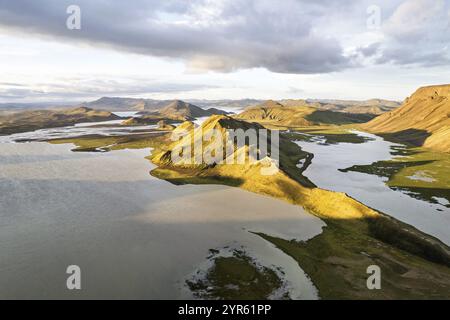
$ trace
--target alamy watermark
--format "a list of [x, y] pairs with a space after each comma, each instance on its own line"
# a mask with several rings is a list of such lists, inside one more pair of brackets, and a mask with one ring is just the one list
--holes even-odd
[[69, 15], [66, 21], [66, 27], [70, 30], [80, 30], [81, 28], [81, 8], [77, 5], [71, 5], [67, 7], [66, 12]]
[[81, 269], [79, 266], [75, 265], [71, 265], [67, 267], [66, 272], [69, 276], [66, 281], [66, 285], [67, 289], [72, 290], [81, 290]]
[[380, 290], [381, 288], [381, 268], [376, 265], [372, 265], [367, 268], [367, 274], [371, 275], [367, 278], [366, 284], [368, 289], [371, 290]]
[[382, 14], [381, 7], [377, 5], [372, 5], [367, 8], [366, 12], [368, 16], [366, 23], [367, 29], [372, 30], [378, 30], [381, 28], [382, 18]]

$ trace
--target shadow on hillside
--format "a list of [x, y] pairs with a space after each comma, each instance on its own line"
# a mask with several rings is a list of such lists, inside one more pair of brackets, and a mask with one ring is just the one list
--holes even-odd
[[350, 171], [369, 174], [376, 175], [380, 177], [386, 177], [391, 178], [401, 170], [406, 168], [413, 167], [423, 166], [435, 162], [434, 160], [426, 160], [422, 161], [413, 161], [403, 162], [381, 161], [373, 163], [369, 165], [355, 165], [348, 168], [342, 169], [337, 169], [340, 171], [345, 173]]
[[369, 114], [355, 114], [349, 113], [337, 112], [322, 110], [317, 110], [310, 114], [305, 117], [306, 120], [317, 123], [326, 124], [332, 124], [339, 125], [357, 123], [364, 123], [374, 119], [377, 115]]
[[185, 169], [182, 176], [168, 176], [165, 171], [160, 168], [156, 168], [150, 172], [152, 176], [159, 179], [164, 180], [172, 184], [177, 186], [188, 185], [225, 185], [233, 187], [239, 187], [243, 185], [245, 181], [241, 178], [226, 177], [218, 175], [212, 176], [199, 176], [196, 174], [188, 174]]
[[411, 145], [418, 146], [423, 146], [426, 140], [431, 134], [425, 130], [413, 129], [409, 129], [405, 130], [392, 133], [387, 133], [377, 134], [389, 141], [406, 143]]

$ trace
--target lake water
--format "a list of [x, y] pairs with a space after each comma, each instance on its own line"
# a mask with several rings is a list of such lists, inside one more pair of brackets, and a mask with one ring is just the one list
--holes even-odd
[[342, 172], [338, 169], [345, 169], [355, 165], [369, 165], [377, 161], [393, 159], [391, 147], [398, 145], [384, 140], [380, 137], [367, 133], [357, 132], [357, 134], [372, 139], [362, 144], [341, 143], [328, 145], [321, 143], [321, 139], [311, 142], [300, 141], [296, 143], [305, 150], [314, 154], [313, 162], [303, 174], [321, 188], [345, 193], [370, 207], [381, 211], [413, 226], [424, 232], [434, 236], [450, 246], [450, 210], [442, 200], [440, 204], [435, 204], [413, 198], [404, 193], [390, 189], [386, 184], [384, 178], [369, 174], [354, 172]]
[[[183, 281], [205, 263], [209, 249], [242, 246], [262, 265], [281, 267], [291, 296], [295, 299], [317, 299], [317, 290], [295, 261], [267, 242], [248, 231], [257, 231], [287, 239], [307, 240], [320, 233], [325, 224], [299, 207], [281, 201], [225, 186], [176, 186], [150, 176], [149, 172], [154, 166], [144, 157], [149, 155], [150, 150], [127, 150], [104, 153], [72, 153], [73, 145], [53, 145], [41, 142], [25, 143], [1, 143], [0, 149], [0, 299], [21, 298], [61, 298], [65, 299], [90, 298], [103, 298], [172, 299], [189, 297]], [[70, 291], [66, 289], [66, 268], [70, 265], [80, 265], [82, 277], [82, 291]]]
[[42, 141], [63, 138], [72, 138], [87, 135], [101, 135], [105, 136], [124, 135], [139, 134], [153, 132], [157, 127], [157, 125], [127, 126], [119, 125], [124, 120], [112, 120], [109, 121], [81, 123], [71, 126], [41, 129], [33, 131], [0, 136], [0, 143], [11, 143], [25, 141]]

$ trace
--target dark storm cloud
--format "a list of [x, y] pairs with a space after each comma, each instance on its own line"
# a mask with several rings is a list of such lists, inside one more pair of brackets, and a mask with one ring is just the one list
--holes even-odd
[[[326, 0], [320, 1], [287, 0], [276, 2], [267, 0], [223, 1], [196, 0], [192, 1], [170, 0], [166, 1], [144, 0], [127, 1], [47, 0], [0, 0], [0, 24], [7, 28], [19, 30], [74, 42], [81, 41], [100, 46], [108, 46], [116, 49], [149, 55], [184, 59], [190, 68], [204, 70], [230, 71], [241, 68], [263, 67], [275, 72], [288, 73], [322, 73], [335, 71], [349, 67], [353, 63], [343, 54], [343, 50], [337, 39], [318, 33], [315, 23], [330, 11], [344, 10], [347, 4], [353, 3], [353, 0], [335, 1]], [[68, 30], [65, 26], [67, 16], [65, 8], [75, 3], [81, 7], [82, 19], [82, 30]]]
[[[261, 67], [275, 72], [304, 74], [332, 72], [358, 66], [361, 57], [371, 59], [372, 63], [382, 64], [387, 63], [402, 65], [445, 65], [449, 63], [448, 44], [450, 40], [450, 21], [449, 4], [447, 0], [345, 0], [333, 1], [285, 0], [281, 1], [265, 0], [147, 0], [122, 1], [106, 0], [99, 1], [77, 0], [0, 0], [0, 28], [25, 32], [73, 43], [83, 42], [95, 46], [108, 47], [118, 50], [153, 56], [182, 59], [190, 69], [197, 70], [233, 71], [237, 69]], [[363, 44], [356, 50], [356, 54], [344, 53], [342, 42], [369, 31], [366, 27], [366, 9], [374, 3], [379, 4], [382, 15], [382, 25], [380, 31], [384, 38], [371, 45]], [[70, 30], [66, 29], [67, 7], [73, 4], [80, 5], [82, 16], [82, 30]]]

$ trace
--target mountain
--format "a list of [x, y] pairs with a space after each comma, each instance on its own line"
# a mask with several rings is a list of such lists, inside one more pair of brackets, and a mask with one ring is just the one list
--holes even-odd
[[237, 110], [241, 110], [249, 106], [252, 106], [260, 104], [264, 102], [264, 100], [250, 99], [231, 100], [227, 99], [221, 100], [204, 100], [196, 99], [191, 100], [187, 101], [203, 108], [213, 108], [220, 109], [230, 111]]
[[95, 122], [120, 119], [119, 117], [107, 111], [100, 111], [85, 107], [80, 107], [75, 109], [65, 110], [36, 110], [19, 112], [4, 116], [0, 116], [0, 134], [8, 134], [31, 131], [44, 128], [50, 128], [68, 126], [84, 122]]
[[125, 120], [121, 122], [121, 125], [126, 126], [140, 126], [155, 125], [162, 121], [163, 121], [168, 124], [180, 123], [180, 121], [164, 117], [157, 114], [155, 115], [145, 115], [138, 117], [133, 117]]
[[131, 98], [109, 97], [103, 97], [99, 99], [91, 102], [82, 103], [86, 106], [95, 109], [105, 110], [112, 111], [135, 111], [156, 110], [166, 105], [171, 101], [167, 100], [155, 100], [149, 99]]
[[260, 123], [264, 125], [269, 125], [285, 127], [298, 127], [328, 124], [341, 124], [362, 123], [372, 119], [375, 116], [366, 114], [355, 114], [331, 111], [327, 110], [320, 110], [314, 107], [302, 100], [285, 100], [281, 103], [272, 100], [268, 100], [262, 104], [248, 108], [243, 112], [239, 114], [234, 118]]
[[183, 121], [192, 121], [199, 118], [212, 116], [213, 115], [222, 115], [227, 114], [227, 112], [213, 108], [205, 110], [195, 105], [179, 100], [174, 100], [167, 104], [156, 110], [150, 111], [142, 111], [138, 113], [142, 116], [139, 118], [135, 118], [136, 122], [143, 123], [148, 120], [151, 124], [156, 120], [160, 120]]
[[75, 102], [70, 102], [64, 101], [66, 102], [47, 102], [25, 103], [0, 103], [0, 114], [4, 114], [23, 111], [32, 110], [58, 109], [68, 108], [72, 108], [79, 104]]
[[[97, 100], [83, 103], [82, 105], [95, 109], [114, 111], [147, 111], [149, 112], [159, 110], [166, 107], [171, 104], [176, 103], [180, 104], [185, 102], [178, 100], [160, 100], [137, 98], [104, 97]], [[211, 110], [213, 114], [218, 114], [220, 107], [224, 107], [232, 109], [246, 107], [258, 100], [245, 99], [247, 100], [216, 100], [212, 101], [206, 100], [193, 100], [188, 102], [187, 104], [197, 106], [202, 109]], [[221, 110], [220, 109], [221, 114], [226, 112]]]
[[[271, 192], [282, 193], [273, 181], [279, 183], [284, 179], [288, 185], [292, 184], [305, 189], [314, 188], [314, 184], [301, 174], [302, 170], [296, 167], [300, 160], [308, 163], [311, 155], [303, 151], [296, 144], [280, 135], [279, 141], [273, 141], [270, 132], [258, 123], [247, 122], [223, 115], [213, 115], [203, 122], [201, 126], [195, 128], [191, 122], [186, 122], [173, 131], [178, 138], [168, 146], [160, 150], [155, 150], [150, 159], [159, 167], [151, 173], [160, 178], [176, 183], [215, 183], [237, 186], [256, 192], [270, 194]], [[231, 130], [242, 130], [246, 132], [254, 132], [257, 140], [249, 139], [243, 139], [240, 144], [229, 134]], [[267, 143], [267, 151], [269, 156], [275, 147], [279, 150], [279, 162], [268, 157], [266, 153], [261, 154], [260, 134], [264, 134], [264, 138]], [[208, 164], [194, 150], [200, 150], [200, 155], [205, 152], [209, 155], [218, 158]], [[276, 163], [280, 163], [280, 170], [273, 171]], [[182, 156], [176, 159], [172, 158], [174, 154]], [[267, 175], [262, 174], [263, 171], [271, 173]], [[291, 179], [290, 174], [296, 177]]]
[[373, 99], [361, 101], [325, 99], [326, 100], [315, 99], [301, 100], [289, 99], [287, 100], [280, 100], [280, 103], [287, 106], [306, 106], [313, 107], [319, 110], [324, 110], [355, 114], [368, 114], [379, 115], [391, 111], [401, 105], [399, 102], [380, 99]]
[[386, 113], [363, 125], [362, 128], [368, 131], [380, 134], [384, 134], [392, 139], [445, 152], [450, 152], [450, 85], [439, 85], [419, 88], [413, 95], [406, 99], [401, 107], [393, 111]]
[[210, 116], [214, 114], [211, 111], [205, 110], [195, 105], [179, 100], [175, 100], [164, 107], [158, 111], [159, 114], [168, 118], [180, 120], [192, 120], [197, 118]]

